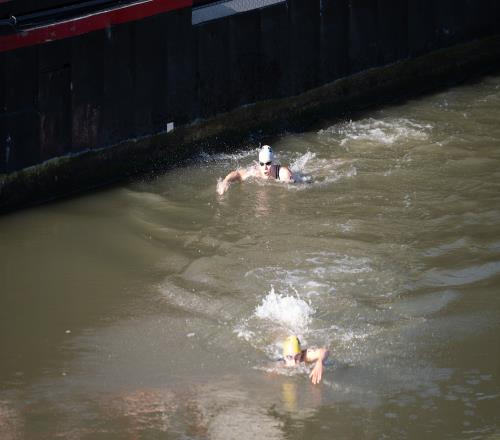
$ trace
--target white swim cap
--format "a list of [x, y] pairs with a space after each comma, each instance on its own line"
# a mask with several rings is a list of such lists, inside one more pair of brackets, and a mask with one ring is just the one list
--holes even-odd
[[265, 145], [260, 149], [259, 156], [259, 162], [262, 163], [272, 162], [274, 158], [274, 155], [272, 149], [269, 145]]

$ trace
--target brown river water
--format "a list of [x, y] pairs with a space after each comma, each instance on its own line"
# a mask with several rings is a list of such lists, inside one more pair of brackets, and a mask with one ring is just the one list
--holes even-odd
[[[256, 158], [257, 143], [226, 153], [205, 153], [186, 165], [102, 191], [0, 217], [0, 439], [393, 439], [500, 439], [500, 76], [491, 76], [451, 89], [333, 121], [321, 121], [308, 131], [269, 138], [281, 163], [289, 164], [299, 178], [294, 185], [253, 181], [232, 185], [224, 197], [216, 194], [217, 180], [236, 167], [249, 167]], [[321, 385], [310, 384], [307, 367], [289, 370], [277, 364], [282, 338], [291, 333], [298, 334], [305, 346], [328, 346], [331, 352]]]

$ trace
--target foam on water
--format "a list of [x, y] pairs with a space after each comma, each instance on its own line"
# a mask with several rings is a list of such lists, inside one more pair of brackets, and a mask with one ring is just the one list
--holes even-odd
[[409, 140], [424, 140], [428, 139], [432, 126], [428, 124], [418, 123], [405, 118], [395, 118], [384, 120], [370, 118], [362, 120], [349, 122], [338, 124], [318, 132], [320, 136], [325, 135], [339, 137], [340, 146], [345, 146], [354, 141], [363, 141], [386, 145], [391, 145]]
[[344, 273], [349, 274], [356, 274], [373, 272], [373, 268], [371, 266], [372, 261], [366, 257], [358, 257], [347, 255], [343, 255], [333, 252], [315, 252], [316, 253], [305, 254], [310, 256], [304, 260], [316, 266], [315, 273], [322, 275], [326, 273], [327, 275]]

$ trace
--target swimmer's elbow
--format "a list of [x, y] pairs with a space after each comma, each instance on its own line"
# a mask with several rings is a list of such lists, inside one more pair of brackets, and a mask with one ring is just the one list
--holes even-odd
[[243, 179], [239, 170], [236, 170], [231, 172], [225, 177], [224, 181], [228, 183], [231, 183], [236, 181], [240, 181]]
[[323, 363], [329, 356], [329, 350], [325, 348], [321, 348], [320, 351], [320, 357]]

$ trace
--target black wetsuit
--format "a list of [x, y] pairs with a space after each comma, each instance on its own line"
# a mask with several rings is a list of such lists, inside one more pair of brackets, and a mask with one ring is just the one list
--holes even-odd
[[275, 178], [276, 180], [280, 180], [279, 174], [280, 166], [281, 165], [274, 165], [275, 171]]

